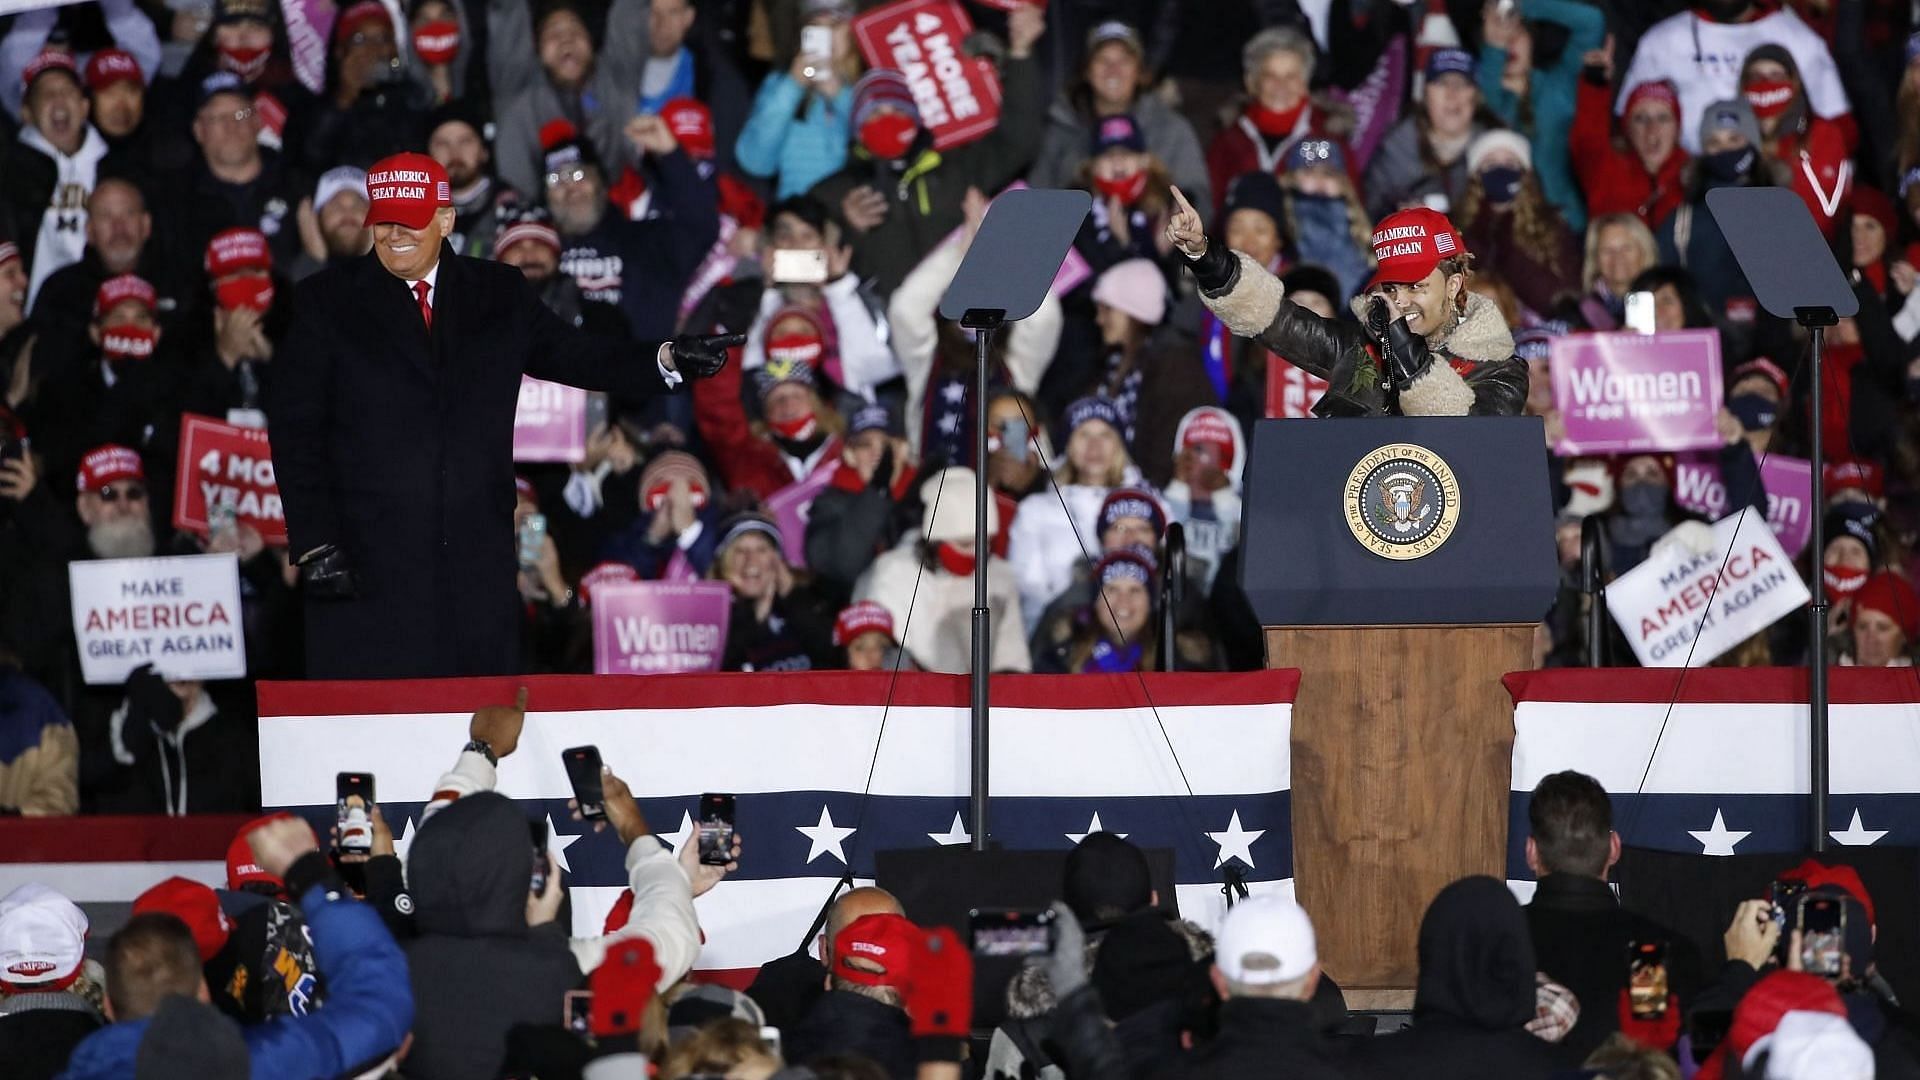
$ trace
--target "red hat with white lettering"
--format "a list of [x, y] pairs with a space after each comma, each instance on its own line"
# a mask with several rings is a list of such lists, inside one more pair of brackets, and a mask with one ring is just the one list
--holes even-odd
[[106, 279], [97, 289], [93, 311], [94, 318], [99, 319], [124, 302], [133, 301], [141, 303], [151, 315], [157, 310], [158, 300], [156, 291], [150, 283], [137, 275], [128, 273]]
[[[911, 958], [919, 929], [902, 915], [876, 912], [857, 919], [834, 936], [831, 975], [859, 985], [903, 987], [907, 984], [911, 971]], [[857, 958], [859, 965], [848, 962]]]
[[1830, 498], [1844, 490], [1856, 490], [1865, 494], [1872, 499], [1878, 499], [1885, 489], [1880, 465], [1870, 461], [1854, 460], [1827, 462], [1823, 469], [1827, 493]]
[[116, 481], [125, 480], [145, 481], [144, 468], [139, 453], [127, 447], [111, 443], [91, 450], [83, 457], [76, 475], [76, 490], [80, 492], [97, 491]]
[[53, 71], [64, 71], [77, 82], [81, 79], [73, 57], [67, 52], [51, 49], [43, 49], [28, 62], [22, 73], [23, 85], [30, 87], [41, 75]]
[[90, 91], [97, 92], [119, 81], [129, 81], [144, 88], [144, 77], [138, 62], [130, 53], [118, 48], [107, 48], [94, 52], [85, 66], [85, 82]]
[[692, 98], [677, 98], [667, 102], [661, 109], [661, 115], [677, 141], [690, 156], [701, 159], [711, 159], [715, 154], [715, 138], [711, 111], [705, 104]]
[[266, 236], [258, 229], [236, 226], [217, 233], [211, 238], [205, 253], [205, 269], [210, 278], [217, 279], [238, 271], [250, 269], [271, 270], [272, 260]]
[[393, 20], [385, 6], [377, 0], [360, 0], [347, 7], [341, 13], [332, 31], [335, 41], [347, 36], [362, 23], [379, 21], [391, 29]]
[[281, 878], [268, 872], [257, 863], [248, 840], [249, 833], [269, 821], [294, 816], [283, 811], [253, 819], [239, 829], [230, 843], [226, 858], [228, 889], [232, 891], [262, 892], [275, 895], [285, 890], [285, 883]]
[[637, 582], [641, 580], [637, 570], [629, 564], [612, 561], [608, 561], [597, 564], [580, 577], [578, 590], [582, 604], [591, 606], [593, 593], [597, 590], [609, 586]]
[[1380, 222], [1371, 238], [1378, 269], [1366, 286], [1369, 290], [1385, 283], [1408, 284], [1425, 280], [1441, 260], [1465, 255], [1466, 248], [1458, 232], [1446, 216], [1429, 208], [1417, 207], [1392, 214]]
[[407, 152], [390, 156], [378, 162], [368, 171], [366, 183], [369, 206], [364, 225], [369, 227], [390, 222], [414, 230], [425, 229], [439, 208], [451, 206], [450, 184], [445, 169], [429, 155]]
[[846, 646], [862, 635], [869, 632], [880, 632], [897, 643], [894, 633], [892, 616], [885, 607], [871, 600], [864, 600], [853, 604], [840, 612], [836, 619], [833, 635], [833, 643], [837, 646]]

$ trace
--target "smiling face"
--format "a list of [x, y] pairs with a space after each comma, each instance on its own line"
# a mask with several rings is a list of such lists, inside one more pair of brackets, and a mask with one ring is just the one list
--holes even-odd
[[1123, 111], [1131, 106], [1142, 80], [1142, 66], [1139, 55], [1125, 42], [1109, 41], [1097, 48], [1087, 61], [1087, 80], [1093, 91], [1097, 112], [1106, 113]]
[[1420, 281], [1406, 284], [1384, 283], [1372, 291], [1387, 300], [1395, 318], [1405, 315], [1409, 331], [1428, 338], [1450, 327], [1457, 307], [1455, 302], [1465, 288], [1465, 277], [1460, 274], [1449, 275], [1437, 267]]
[[1264, 107], [1279, 112], [1287, 112], [1298, 106], [1308, 94], [1308, 76], [1306, 64], [1301, 56], [1290, 49], [1273, 49], [1266, 54], [1258, 68], [1248, 72], [1246, 80], [1248, 92]]
[[1646, 251], [1638, 241], [1636, 233], [1626, 224], [1610, 224], [1601, 228], [1596, 239], [1595, 257], [1600, 276], [1615, 295], [1624, 295], [1633, 279], [1646, 269], [1649, 264]]
[[1103, 602], [1097, 605], [1100, 624], [1111, 642], [1137, 643], [1146, 626], [1151, 610], [1151, 597], [1145, 585], [1132, 579], [1117, 579], [1102, 587]]
[[1852, 216], [1850, 233], [1852, 244], [1854, 266], [1862, 268], [1878, 264], [1886, 254], [1888, 236], [1880, 221], [1868, 214], [1857, 213]]
[[1857, 663], [1862, 667], [1884, 667], [1904, 654], [1907, 646], [1906, 636], [1897, 623], [1887, 615], [1877, 610], [1861, 609], [1855, 612], [1853, 624]]
[[1109, 477], [1119, 469], [1123, 451], [1119, 434], [1103, 420], [1089, 420], [1075, 429], [1068, 442], [1067, 455], [1078, 482], [1106, 486]]
[[440, 208], [426, 228], [417, 230], [395, 223], [378, 223], [373, 228], [375, 253], [384, 267], [395, 276], [407, 281], [421, 280], [438, 261], [442, 240], [451, 233], [454, 221], [454, 211], [450, 208]]
[[557, 228], [563, 235], [576, 236], [591, 231], [599, 222], [607, 207], [604, 183], [600, 169], [595, 165], [562, 165], [547, 177], [546, 202]]
[[755, 601], [770, 597], [778, 587], [778, 569], [782, 558], [780, 552], [763, 533], [751, 532], [737, 538], [727, 549], [724, 562], [723, 576], [738, 597]]

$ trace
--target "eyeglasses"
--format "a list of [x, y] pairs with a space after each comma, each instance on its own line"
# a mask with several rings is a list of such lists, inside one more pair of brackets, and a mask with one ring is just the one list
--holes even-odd
[[104, 486], [95, 493], [103, 503], [112, 504], [124, 499], [129, 502], [144, 502], [147, 498], [147, 489], [141, 484], [129, 484], [122, 488], [116, 488], [112, 485]]
[[230, 113], [223, 111], [209, 113], [205, 115], [206, 121], [211, 124], [245, 124], [255, 116], [255, 110], [251, 107], [244, 107], [235, 110]]
[[588, 178], [588, 171], [582, 167], [576, 167], [569, 170], [549, 172], [546, 177], [547, 186], [552, 187], [564, 184], [577, 184], [586, 182]]

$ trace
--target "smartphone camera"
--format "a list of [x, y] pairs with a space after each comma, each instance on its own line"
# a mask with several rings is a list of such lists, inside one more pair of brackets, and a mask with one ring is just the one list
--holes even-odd
[[587, 821], [605, 821], [604, 795], [602, 785], [602, 758], [596, 746], [589, 745], [567, 749], [562, 752], [564, 766], [581, 818]]
[[1827, 896], [1803, 895], [1799, 898], [1796, 926], [1801, 935], [1801, 967], [1805, 972], [1836, 980], [1844, 973], [1846, 925], [1846, 907], [1840, 898]]
[[371, 773], [343, 772], [336, 775], [336, 850], [343, 855], [370, 855], [372, 844], [371, 809], [374, 803], [374, 779]]
[[710, 794], [701, 796], [697, 837], [699, 862], [704, 865], [725, 866], [731, 862], [735, 831], [736, 799], [732, 794]]
[[985, 910], [975, 909], [969, 912], [969, 928], [971, 948], [977, 958], [1020, 958], [1050, 955], [1054, 942], [1054, 915], [1052, 911]]
[[590, 1033], [593, 992], [589, 990], [570, 990], [563, 993], [563, 1025], [568, 1031], [584, 1037]]
[[545, 893], [549, 883], [547, 858], [548, 840], [548, 823], [543, 819], [529, 819], [528, 824], [532, 855], [530, 882], [530, 894], [537, 896]]
[[1630, 943], [1628, 951], [1628, 985], [1630, 1010], [1634, 1019], [1657, 1020], [1665, 1017], [1669, 999], [1669, 982], [1666, 961], [1667, 946], [1664, 941], [1636, 942]]

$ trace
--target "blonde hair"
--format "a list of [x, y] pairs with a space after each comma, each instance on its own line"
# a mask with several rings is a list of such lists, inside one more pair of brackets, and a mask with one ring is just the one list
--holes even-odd
[[1056, 463], [1054, 472], [1059, 485], [1083, 484], [1107, 488], [1122, 487], [1127, 481], [1127, 472], [1133, 465], [1128, 447], [1120, 430], [1112, 429], [1117, 447], [1117, 453], [1113, 464], [1105, 477], [1090, 478], [1081, 476], [1072, 461], [1071, 450], [1074, 436], [1070, 433], [1065, 449]]
[[760, 1031], [745, 1020], [729, 1017], [711, 1022], [677, 1044], [669, 1048], [661, 1065], [661, 1076], [667, 1080], [697, 1075], [727, 1075], [740, 1066], [756, 1067], [771, 1072], [783, 1064], [778, 1057], [768, 1051], [760, 1038]]
[[1614, 212], [1596, 217], [1589, 224], [1586, 236], [1582, 282], [1584, 289], [1591, 291], [1600, 276], [1598, 257], [1601, 233], [1607, 228], [1618, 227], [1627, 229], [1644, 256], [1642, 270], [1659, 264], [1659, 255], [1657, 241], [1650, 229], [1636, 214], [1629, 212]]

